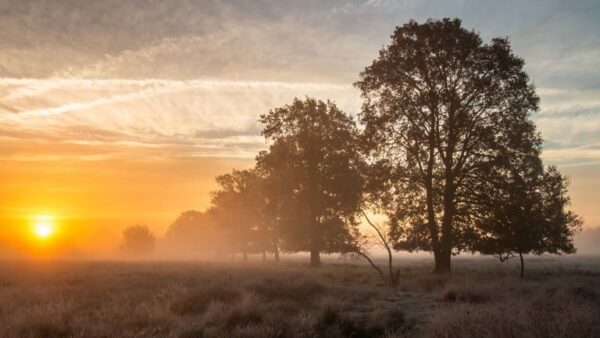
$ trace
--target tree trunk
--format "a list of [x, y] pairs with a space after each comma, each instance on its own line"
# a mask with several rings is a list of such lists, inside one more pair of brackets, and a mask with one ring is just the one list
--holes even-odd
[[320, 225], [316, 219], [316, 217], [310, 217], [313, 219], [310, 237], [310, 267], [317, 267], [321, 266], [320, 251], [322, 247], [322, 242]]
[[434, 259], [435, 263], [434, 272], [440, 274], [446, 274], [451, 272], [451, 250], [434, 250]]
[[427, 215], [428, 226], [430, 234], [432, 249], [434, 253], [434, 260], [435, 264], [434, 273], [442, 273], [445, 269], [442, 264], [441, 259], [439, 236], [438, 225], [436, 220], [434, 204], [433, 176], [433, 172], [435, 149], [433, 144], [435, 140], [430, 136], [430, 145], [429, 158], [427, 166], [427, 172], [425, 180]]
[[436, 255], [434, 252], [435, 260], [435, 267], [434, 272], [440, 274], [446, 274], [451, 272], [451, 251], [449, 250], [440, 250]]
[[312, 247], [310, 253], [310, 266], [313, 267], [318, 267], [321, 265], [320, 252], [318, 248]]
[[[383, 245], [386, 250], [388, 254], [389, 282], [391, 286], [396, 286], [399, 281], [399, 268], [394, 271], [393, 262], [393, 255], [391, 247], [389, 243], [387, 235], [376, 225], [371, 221], [365, 211], [361, 210], [362, 213], [368, 223], [376, 232], [382, 245]], [[380, 268], [374, 264], [370, 258], [365, 254], [358, 252], [358, 254], [366, 258], [373, 267], [379, 272], [382, 277], [384, 277], [384, 275]]]
[[441, 256], [439, 248], [435, 248], [435, 246], [433, 250], [434, 256], [434, 273], [441, 273], [441, 265], [442, 267], [441, 260]]
[[274, 259], [276, 263], [278, 263], [280, 262], [279, 249], [277, 243], [274, 243]]
[[265, 262], [266, 260], [266, 255], [265, 251], [262, 251], [262, 261]]
[[524, 278], [524, 260], [523, 255], [520, 251], [519, 253], [520, 261], [520, 277], [523, 278]]
[[[447, 166], [445, 173], [445, 184], [443, 196], [443, 215], [441, 229], [440, 249], [438, 258], [436, 261], [436, 273], [451, 273], [451, 255], [453, 244], [452, 235], [453, 237], [452, 229], [455, 210], [454, 199], [455, 201], [455, 196], [454, 175], [450, 167]], [[446, 160], [452, 163], [451, 150], [447, 150], [450, 151]], [[450, 146], [449, 149], [453, 149]]]
[[245, 251], [243, 251], [243, 261], [247, 261], [247, 252]]

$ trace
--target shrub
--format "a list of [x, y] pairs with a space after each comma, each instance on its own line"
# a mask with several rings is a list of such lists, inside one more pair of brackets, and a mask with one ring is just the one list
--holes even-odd
[[204, 320], [207, 326], [212, 326], [217, 327], [221, 330], [229, 331], [237, 327], [241, 327], [261, 323], [263, 320], [263, 310], [260, 304], [257, 296], [253, 293], [244, 293], [239, 301], [240, 302], [225, 303], [221, 302], [213, 302], [207, 310], [204, 317]]
[[375, 310], [372, 317], [374, 322], [379, 324], [386, 332], [397, 332], [402, 330], [406, 322], [405, 314], [402, 310], [394, 306], [389, 308]]
[[427, 293], [440, 289], [445, 285], [448, 280], [448, 276], [428, 274], [424, 274], [426, 275], [414, 277], [409, 279], [405, 278], [401, 279], [400, 283], [400, 287], [402, 291], [407, 291]]
[[179, 315], [195, 315], [203, 313], [211, 302], [232, 303], [240, 298], [240, 293], [239, 291], [222, 287], [212, 287], [210, 288], [197, 290], [191, 294], [171, 304], [171, 311]]
[[477, 303], [483, 303], [488, 302], [491, 298], [488, 290], [477, 289], [475, 288], [470, 288], [452, 287], [447, 289], [441, 294], [440, 300], [450, 302]]
[[307, 302], [316, 296], [323, 293], [326, 289], [322, 284], [312, 279], [302, 278], [303, 279], [288, 281], [282, 281], [266, 280], [261, 283], [250, 287], [259, 294], [268, 299], [271, 300], [279, 299], [290, 300], [297, 302]]
[[73, 335], [70, 329], [66, 324], [48, 321], [38, 321], [22, 327], [19, 331], [18, 336], [25, 338], [29, 337], [34, 338], [59, 338], [72, 337]]

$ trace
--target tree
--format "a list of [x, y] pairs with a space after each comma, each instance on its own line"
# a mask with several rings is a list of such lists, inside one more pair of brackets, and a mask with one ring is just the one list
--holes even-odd
[[142, 225], [138, 224], [138, 225], [127, 227], [123, 232], [123, 240], [122, 247], [125, 252], [136, 255], [146, 255], [152, 253], [155, 247], [156, 238], [146, 225]]
[[285, 175], [281, 175], [284, 171], [268, 171], [269, 161], [273, 159], [273, 155], [265, 151], [261, 151], [256, 158], [256, 171], [261, 179], [260, 183], [259, 192], [262, 205], [260, 206], [261, 218], [261, 233], [264, 234], [263, 239], [263, 245], [267, 247], [270, 245], [276, 263], [280, 262], [281, 230], [281, 225], [286, 217], [290, 217], [294, 214], [285, 208], [291, 204], [286, 199], [286, 189], [288, 185], [284, 183]]
[[214, 218], [209, 212], [202, 212], [193, 210], [189, 210], [180, 214], [176, 219], [169, 227], [160, 243], [160, 247], [169, 253], [178, 257], [193, 256], [222, 253], [226, 250], [224, 242], [223, 233], [216, 225]]
[[258, 222], [258, 211], [254, 206], [254, 172], [250, 170], [233, 170], [231, 173], [218, 176], [216, 179], [220, 189], [211, 193], [212, 212], [223, 231], [227, 231], [230, 243], [234, 252], [242, 252], [245, 261], [251, 244], [251, 232]]
[[[477, 226], [480, 232], [478, 244], [473, 249], [485, 254], [494, 255], [504, 262], [518, 254], [520, 260], [520, 276], [524, 278], [524, 254], [532, 253], [538, 255], [545, 253], [559, 254], [566, 253], [574, 253], [573, 234], [580, 229], [582, 221], [577, 215], [567, 209], [569, 205], [566, 180], [554, 166], [545, 169], [540, 158], [541, 146], [541, 138], [535, 134], [515, 130], [506, 141], [512, 143], [512, 147], [505, 147], [505, 162], [489, 169], [487, 179], [483, 183], [487, 187], [477, 190], [485, 192], [478, 197], [480, 203], [480, 215], [484, 215]], [[531, 123], [529, 129], [535, 129]]]
[[507, 39], [497, 38], [485, 45], [477, 33], [462, 28], [460, 19], [429, 20], [423, 24], [412, 21], [395, 29], [391, 44], [381, 50], [378, 58], [360, 74], [360, 79], [355, 85], [361, 90], [364, 102], [360, 118], [365, 126], [363, 137], [370, 161], [379, 163], [386, 188], [381, 197], [388, 202], [387, 214], [391, 221], [396, 249], [434, 251], [436, 272], [449, 272], [451, 268], [451, 255], [471, 247], [475, 225], [472, 218], [473, 193], [472, 189], [482, 177], [481, 173], [492, 164], [502, 160], [497, 142], [513, 127], [528, 122], [529, 112], [538, 110], [538, 98], [523, 69], [524, 61], [513, 54]]
[[271, 143], [270, 150], [259, 155], [259, 162], [262, 169], [275, 179], [273, 181], [277, 186], [271, 188], [277, 191], [280, 228], [281, 235], [287, 249], [291, 251], [310, 251], [311, 266], [320, 266], [320, 252], [334, 252], [342, 250], [355, 234], [357, 225], [355, 218], [360, 208], [362, 189], [362, 179], [358, 169], [361, 160], [356, 148], [358, 131], [352, 118], [343, 112], [332, 102], [323, 102], [309, 97], [304, 100], [296, 99], [290, 104], [272, 110], [267, 114], [261, 115], [260, 120], [264, 127], [263, 134]]
[[265, 214], [265, 199], [262, 191], [263, 179], [255, 168], [247, 170], [233, 170], [231, 173], [219, 176], [216, 179], [221, 189], [212, 192], [212, 213], [221, 227], [227, 234], [234, 251], [242, 252], [245, 261], [248, 253], [264, 253], [272, 249], [272, 243], [277, 240], [271, 237], [276, 235], [266, 222]]

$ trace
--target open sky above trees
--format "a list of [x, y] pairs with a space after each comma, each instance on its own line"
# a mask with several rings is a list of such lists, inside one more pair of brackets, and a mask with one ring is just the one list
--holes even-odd
[[353, 116], [360, 112], [360, 91], [352, 86], [365, 66], [369, 65], [383, 46], [389, 43], [394, 28], [412, 18], [420, 22], [428, 18], [459, 17], [466, 28], [476, 30], [487, 43], [493, 37], [508, 37], [514, 52], [525, 60], [525, 67], [541, 99], [540, 110], [533, 118], [544, 139], [542, 158], [571, 178], [570, 192], [574, 211], [584, 218], [586, 228], [600, 227], [600, 214], [596, 207], [600, 192], [600, 22], [600, 5], [595, 1], [571, 3], [505, 2], [406, 1], [302, 2], [211, 1], [201, 2], [173, 1], [104, 1], [84, 4], [78, 1], [0, 1], [0, 222], [5, 229], [0, 237], [16, 238], [18, 228], [38, 215], [51, 215], [64, 227], [69, 229], [69, 246], [84, 246], [101, 238], [114, 240], [126, 226], [142, 222], [161, 235], [183, 210], [202, 210], [210, 204], [209, 192], [217, 187], [213, 178], [234, 168], [244, 169], [252, 166], [255, 154], [268, 146], [260, 132], [259, 115], [305, 95], [334, 100], [341, 109]]

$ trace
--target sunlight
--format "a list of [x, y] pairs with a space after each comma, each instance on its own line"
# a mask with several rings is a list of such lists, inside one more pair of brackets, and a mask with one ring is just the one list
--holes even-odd
[[35, 220], [33, 226], [33, 231], [36, 236], [43, 239], [49, 237], [54, 231], [53, 217], [46, 215], [40, 215], [35, 217]]

